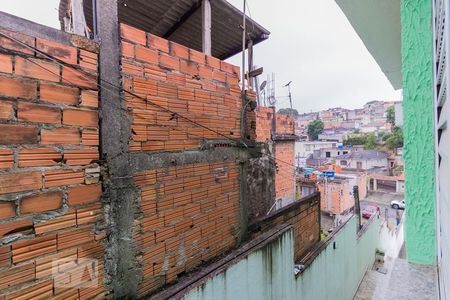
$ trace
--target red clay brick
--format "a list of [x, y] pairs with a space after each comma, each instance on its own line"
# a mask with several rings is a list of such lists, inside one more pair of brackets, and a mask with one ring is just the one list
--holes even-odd
[[13, 125], [0, 124], [0, 140], [3, 145], [26, 144], [36, 144], [38, 141], [38, 136], [37, 127], [33, 126]]
[[153, 80], [148, 80], [140, 78], [134, 78], [133, 80], [134, 92], [141, 94], [152, 95], [156, 95], [157, 93], [157, 83]]
[[134, 49], [134, 45], [130, 43], [123, 41], [121, 41], [121, 52], [123, 57], [129, 57], [134, 58], [135, 53]]
[[180, 61], [177, 57], [173, 57], [169, 55], [162, 53], [160, 53], [160, 59], [159, 57], [160, 65], [161, 67], [165, 67], [174, 70], [180, 70]]
[[149, 47], [168, 53], [169, 51], [169, 41], [163, 38], [150, 34], [148, 34], [148, 43]]
[[0, 278], [0, 290], [15, 286], [18, 286], [24, 283], [29, 282], [35, 280], [35, 263], [34, 262], [27, 264], [18, 266], [2, 271], [2, 275]]
[[82, 170], [78, 171], [72, 170], [48, 170], [50, 171], [45, 171], [44, 176], [44, 183], [46, 188], [67, 185], [76, 184], [80, 184], [84, 182], [84, 175]]
[[92, 89], [96, 89], [97, 87], [97, 75], [93, 74], [80, 70], [64, 66], [63, 65], [62, 72], [62, 82], [67, 83], [73, 85], [84, 87]]
[[149, 63], [158, 64], [158, 52], [150, 50], [151, 49], [141, 46], [137, 45], [135, 49], [135, 57], [138, 61], [139, 60]]
[[59, 108], [40, 105], [38, 104], [20, 102], [18, 105], [18, 120], [22, 122], [44, 123], [59, 124], [61, 123], [61, 113]]
[[73, 47], [68, 46], [55, 42], [38, 38], [36, 40], [36, 48], [45, 53], [51, 56], [58, 58], [58, 59], [70, 64], [77, 64], [77, 49]]
[[2, 148], [0, 148], [0, 169], [5, 168], [9, 168], [13, 167], [14, 163], [14, 154], [12, 149]]
[[67, 211], [64, 215], [47, 220], [43, 222], [35, 223], [34, 228], [35, 226], [35, 233], [39, 235], [45, 233], [58, 231], [64, 229], [70, 228], [76, 226], [76, 211], [72, 210]]
[[97, 91], [89, 90], [83, 90], [81, 93], [81, 104], [82, 106], [98, 108], [98, 93]]
[[61, 162], [62, 158], [60, 153], [56, 150], [51, 148], [24, 148], [19, 150], [19, 167], [30, 167], [49, 166], [53, 166], [57, 165]]
[[63, 124], [69, 125], [88, 126], [98, 126], [98, 112], [96, 111], [87, 110], [69, 109], [65, 109], [63, 112]]
[[174, 42], [170, 42], [170, 55], [175, 56], [188, 60], [189, 58], [189, 48], [186, 47]]
[[98, 146], [99, 144], [99, 133], [98, 129], [94, 130], [90, 129], [83, 129], [82, 134], [82, 143], [83, 145]]
[[206, 57], [207, 65], [215, 69], [220, 69], [221, 65], [221, 61], [219, 59], [212, 56], [208, 56], [208, 54]]
[[12, 55], [0, 54], [0, 72], [5, 73], [12, 73]]
[[189, 57], [190, 60], [201, 64], [205, 64], [206, 62], [205, 54], [201, 52], [191, 49], [189, 49], [190, 54]]
[[37, 88], [36, 81], [32, 80], [2, 77], [0, 77], [0, 96], [15, 97], [20, 98], [31, 99], [35, 99], [37, 95]]
[[11, 120], [14, 116], [14, 110], [12, 102], [3, 100], [0, 100], [0, 119], [9, 120]]
[[15, 216], [16, 215], [15, 210], [15, 203], [10, 201], [0, 201], [0, 220], [6, 218], [10, 218]]
[[141, 44], [142, 45], [146, 45], [146, 34], [145, 32], [125, 24], [121, 23], [120, 26], [121, 37], [122, 37], [135, 43]]
[[102, 193], [101, 185], [89, 185], [87, 186], [82, 186], [70, 188], [68, 191], [68, 203], [72, 206], [87, 203], [99, 201], [100, 198]]
[[40, 213], [48, 211], [55, 210], [61, 208], [62, 204], [62, 192], [57, 191], [55, 192], [42, 193], [22, 198], [20, 202], [20, 210], [21, 214], [34, 213]]
[[42, 129], [41, 134], [41, 144], [80, 144], [80, 134], [79, 129], [69, 128], [57, 128], [53, 129]]
[[187, 74], [194, 76], [199, 74], [198, 64], [194, 62], [181, 60], [180, 67], [180, 71]]
[[99, 159], [99, 153], [98, 149], [89, 148], [85, 148], [83, 149], [79, 149], [65, 150], [64, 153], [64, 160], [67, 165], [86, 165], [90, 164]]
[[13, 263], [16, 263], [32, 259], [33, 258], [56, 251], [56, 235], [48, 235], [25, 240], [17, 242], [12, 245], [12, 259]]
[[18, 173], [0, 174], [0, 194], [12, 193], [17, 192], [39, 189], [42, 187], [42, 176], [40, 172], [32, 172], [28, 173]]
[[33, 223], [31, 218], [27, 218], [27, 219], [20, 220], [16, 220], [9, 222], [0, 224], [0, 238], [7, 236], [11, 234], [20, 233], [31, 233], [32, 231], [32, 227]]
[[41, 83], [40, 88], [40, 100], [45, 101], [56, 103], [61, 103], [71, 105], [75, 105], [79, 103], [79, 90], [76, 88], [67, 87], [53, 84]]
[[97, 72], [98, 70], [98, 57], [96, 53], [91, 52], [81, 49], [80, 48], [79, 63], [80, 67], [93, 71]]
[[31, 58], [25, 59], [21, 57], [17, 56], [15, 63], [15, 74], [17, 75], [39, 79], [58, 82], [60, 78], [59, 73], [60, 75], [60, 67], [56, 63], [45, 61], [41, 59], [33, 59]]
[[94, 236], [93, 229], [90, 227], [89, 227], [81, 229], [77, 229], [74, 231], [59, 233], [57, 238], [58, 244], [58, 251], [64, 249], [66, 249], [76, 247], [80, 245], [94, 240]]
[[[33, 51], [26, 47], [6, 37], [1, 36], [0, 39], [0, 44], [1, 44], [3, 48], [23, 53], [28, 54], [34, 54], [34, 51]], [[5, 34], [14, 38], [20, 41], [29, 46], [34, 47], [35, 45], [34, 37], [28, 36], [24, 34], [19, 33], [3, 29], [0, 30], [0, 31]]]
[[20, 289], [14, 292], [10, 293], [6, 296], [5, 300], [14, 299], [48, 299], [52, 298], [53, 294], [53, 281], [50, 279], [46, 280], [32, 285], [33, 286], [28, 286], [24, 288], [20, 288]]

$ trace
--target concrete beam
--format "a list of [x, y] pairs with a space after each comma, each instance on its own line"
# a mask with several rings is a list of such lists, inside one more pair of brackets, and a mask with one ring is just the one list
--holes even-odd
[[118, 11], [118, 5], [117, 0], [97, 0], [97, 38], [100, 43], [100, 96], [101, 158], [104, 162], [103, 187], [104, 191], [102, 200], [104, 204], [106, 224], [108, 229], [108, 244], [106, 248], [107, 253], [105, 265], [107, 282], [111, 283], [109, 288], [114, 294], [114, 298], [135, 298], [138, 284], [142, 276], [135, 258], [135, 251], [132, 246], [132, 232], [135, 215], [138, 207], [139, 192], [132, 179], [133, 171], [129, 166], [129, 153], [128, 144], [131, 134], [131, 125], [121, 95], [120, 54]]

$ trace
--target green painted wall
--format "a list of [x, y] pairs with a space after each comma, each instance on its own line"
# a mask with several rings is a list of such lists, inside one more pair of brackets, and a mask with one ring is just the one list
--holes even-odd
[[270, 299], [296, 299], [301, 300], [322, 299], [345, 300], [352, 299], [367, 269], [373, 264], [379, 235], [379, 219], [374, 219], [367, 230], [360, 239], [357, 239], [356, 230], [356, 218], [352, 218], [340, 232], [335, 236], [336, 250], [331, 242], [301, 275], [296, 278], [294, 274], [294, 256], [293, 249], [294, 245], [292, 230], [287, 231], [265, 247], [251, 254], [209, 280], [201, 286], [190, 291], [185, 295], [184, 300], [201, 300]]
[[433, 108], [433, 91], [432, 80], [433, 76], [432, 57], [432, 2], [428, 0], [401, 0], [402, 42], [403, 105], [404, 123], [404, 144], [406, 216], [405, 233], [407, 256], [409, 262], [424, 264], [430, 264], [434, 262], [436, 257], [435, 212], [435, 174]]

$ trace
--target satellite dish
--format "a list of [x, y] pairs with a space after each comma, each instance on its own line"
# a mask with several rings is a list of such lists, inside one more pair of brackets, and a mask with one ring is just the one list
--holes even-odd
[[261, 91], [265, 89], [264, 88], [266, 87], [267, 82], [265, 81], [263, 81], [260, 86], [260, 89]]

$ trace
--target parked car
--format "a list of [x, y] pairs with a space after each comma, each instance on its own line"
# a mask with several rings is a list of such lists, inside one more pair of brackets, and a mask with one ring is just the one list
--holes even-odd
[[368, 219], [372, 217], [372, 215], [376, 214], [380, 212], [380, 208], [376, 205], [375, 204], [372, 204], [368, 205], [363, 209], [361, 213], [363, 218], [367, 218]]
[[391, 207], [395, 209], [404, 209], [405, 207], [405, 201], [403, 200], [395, 200], [391, 201]]

